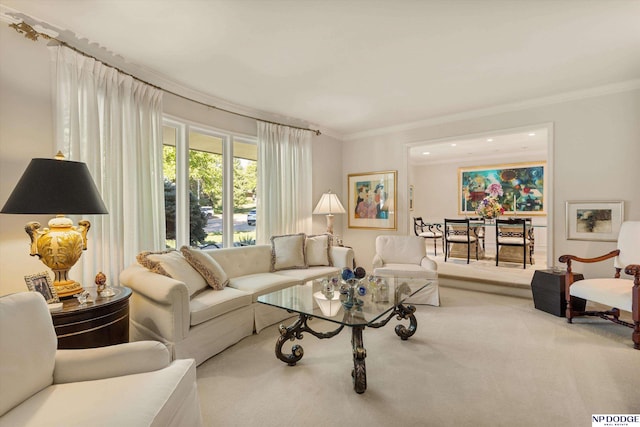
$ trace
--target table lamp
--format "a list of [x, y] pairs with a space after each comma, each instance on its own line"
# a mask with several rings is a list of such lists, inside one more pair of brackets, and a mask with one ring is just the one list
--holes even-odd
[[63, 214], [108, 214], [107, 210], [85, 163], [64, 160], [63, 154], [59, 152], [54, 159], [35, 158], [31, 161], [0, 212], [7, 214], [53, 214], [57, 216], [49, 221], [49, 228], [41, 229], [39, 222], [28, 222], [24, 228], [31, 240], [30, 256], [38, 256], [45, 265], [53, 270], [55, 278], [53, 283], [59, 297], [69, 297], [83, 290], [81, 284], [68, 278], [68, 272], [79, 259], [83, 250], [87, 249], [87, 233], [90, 227], [90, 222], [86, 220], [79, 221], [77, 226]]
[[342, 214], [347, 213], [336, 194], [332, 193], [330, 189], [327, 193], [324, 193], [316, 206], [312, 214], [326, 214], [327, 224], [327, 232], [333, 235], [334, 213]]

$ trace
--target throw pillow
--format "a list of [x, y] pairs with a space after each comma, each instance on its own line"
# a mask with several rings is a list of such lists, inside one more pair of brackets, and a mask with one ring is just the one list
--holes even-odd
[[305, 245], [307, 262], [309, 266], [333, 266], [331, 255], [330, 235], [326, 234], [314, 235], [306, 237]]
[[289, 269], [304, 269], [308, 267], [306, 260], [304, 247], [305, 237], [304, 232], [299, 234], [276, 236], [271, 237], [272, 248], [271, 255], [271, 271], [275, 271]]
[[169, 251], [155, 252], [146, 251], [141, 253], [137, 256], [138, 263], [147, 268], [153, 272], [170, 277], [182, 282], [187, 286], [190, 298], [198, 292], [207, 288], [207, 283], [202, 276], [187, 261], [180, 252], [173, 250], [167, 250]]
[[228, 276], [217, 261], [203, 251], [185, 246], [179, 248], [185, 258], [191, 266], [199, 272], [205, 280], [209, 286], [215, 290], [221, 290], [229, 284]]

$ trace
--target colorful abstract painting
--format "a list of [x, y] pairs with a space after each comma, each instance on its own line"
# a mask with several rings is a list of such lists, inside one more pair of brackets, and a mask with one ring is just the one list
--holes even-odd
[[459, 202], [458, 209], [460, 215], [468, 214], [473, 215], [483, 199], [493, 194], [504, 209], [504, 215], [524, 213], [530, 215], [546, 215], [544, 178], [546, 162], [541, 162], [510, 164], [489, 166], [458, 168], [458, 198]]

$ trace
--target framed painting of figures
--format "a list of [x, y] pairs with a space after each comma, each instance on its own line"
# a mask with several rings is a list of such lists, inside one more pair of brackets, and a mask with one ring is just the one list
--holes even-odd
[[348, 174], [348, 228], [396, 230], [397, 226], [396, 218], [397, 194], [397, 171], [384, 171], [353, 174]]

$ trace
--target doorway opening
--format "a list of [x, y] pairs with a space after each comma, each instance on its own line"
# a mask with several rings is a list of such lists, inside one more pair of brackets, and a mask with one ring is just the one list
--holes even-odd
[[[536, 263], [530, 269], [538, 269], [545, 266], [553, 266], [556, 257], [553, 250], [553, 123], [544, 123], [521, 127], [497, 130], [408, 143], [406, 147], [408, 185], [413, 196], [409, 203], [407, 223], [414, 224], [413, 218], [421, 216], [426, 223], [443, 223], [445, 218], [471, 216], [475, 213], [472, 202], [465, 206], [464, 201], [469, 201], [469, 193], [465, 194], [465, 184], [461, 181], [465, 170], [486, 169], [518, 169], [520, 165], [543, 164], [543, 175], [534, 179], [535, 184], [526, 187], [515, 178], [504, 185], [512, 196], [517, 195], [517, 201], [503, 204], [510, 209], [516, 206], [515, 214], [532, 218], [535, 231], [535, 253]], [[486, 230], [485, 254], [488, 259], [495, 257], [495, 230]], [[524, 202], [534, 198], [538, 207], [531, 206], [530, 211], [520, 211], [527, 208]], [[428, 252], [430, 257], [434, 255], [433, 246]]]

